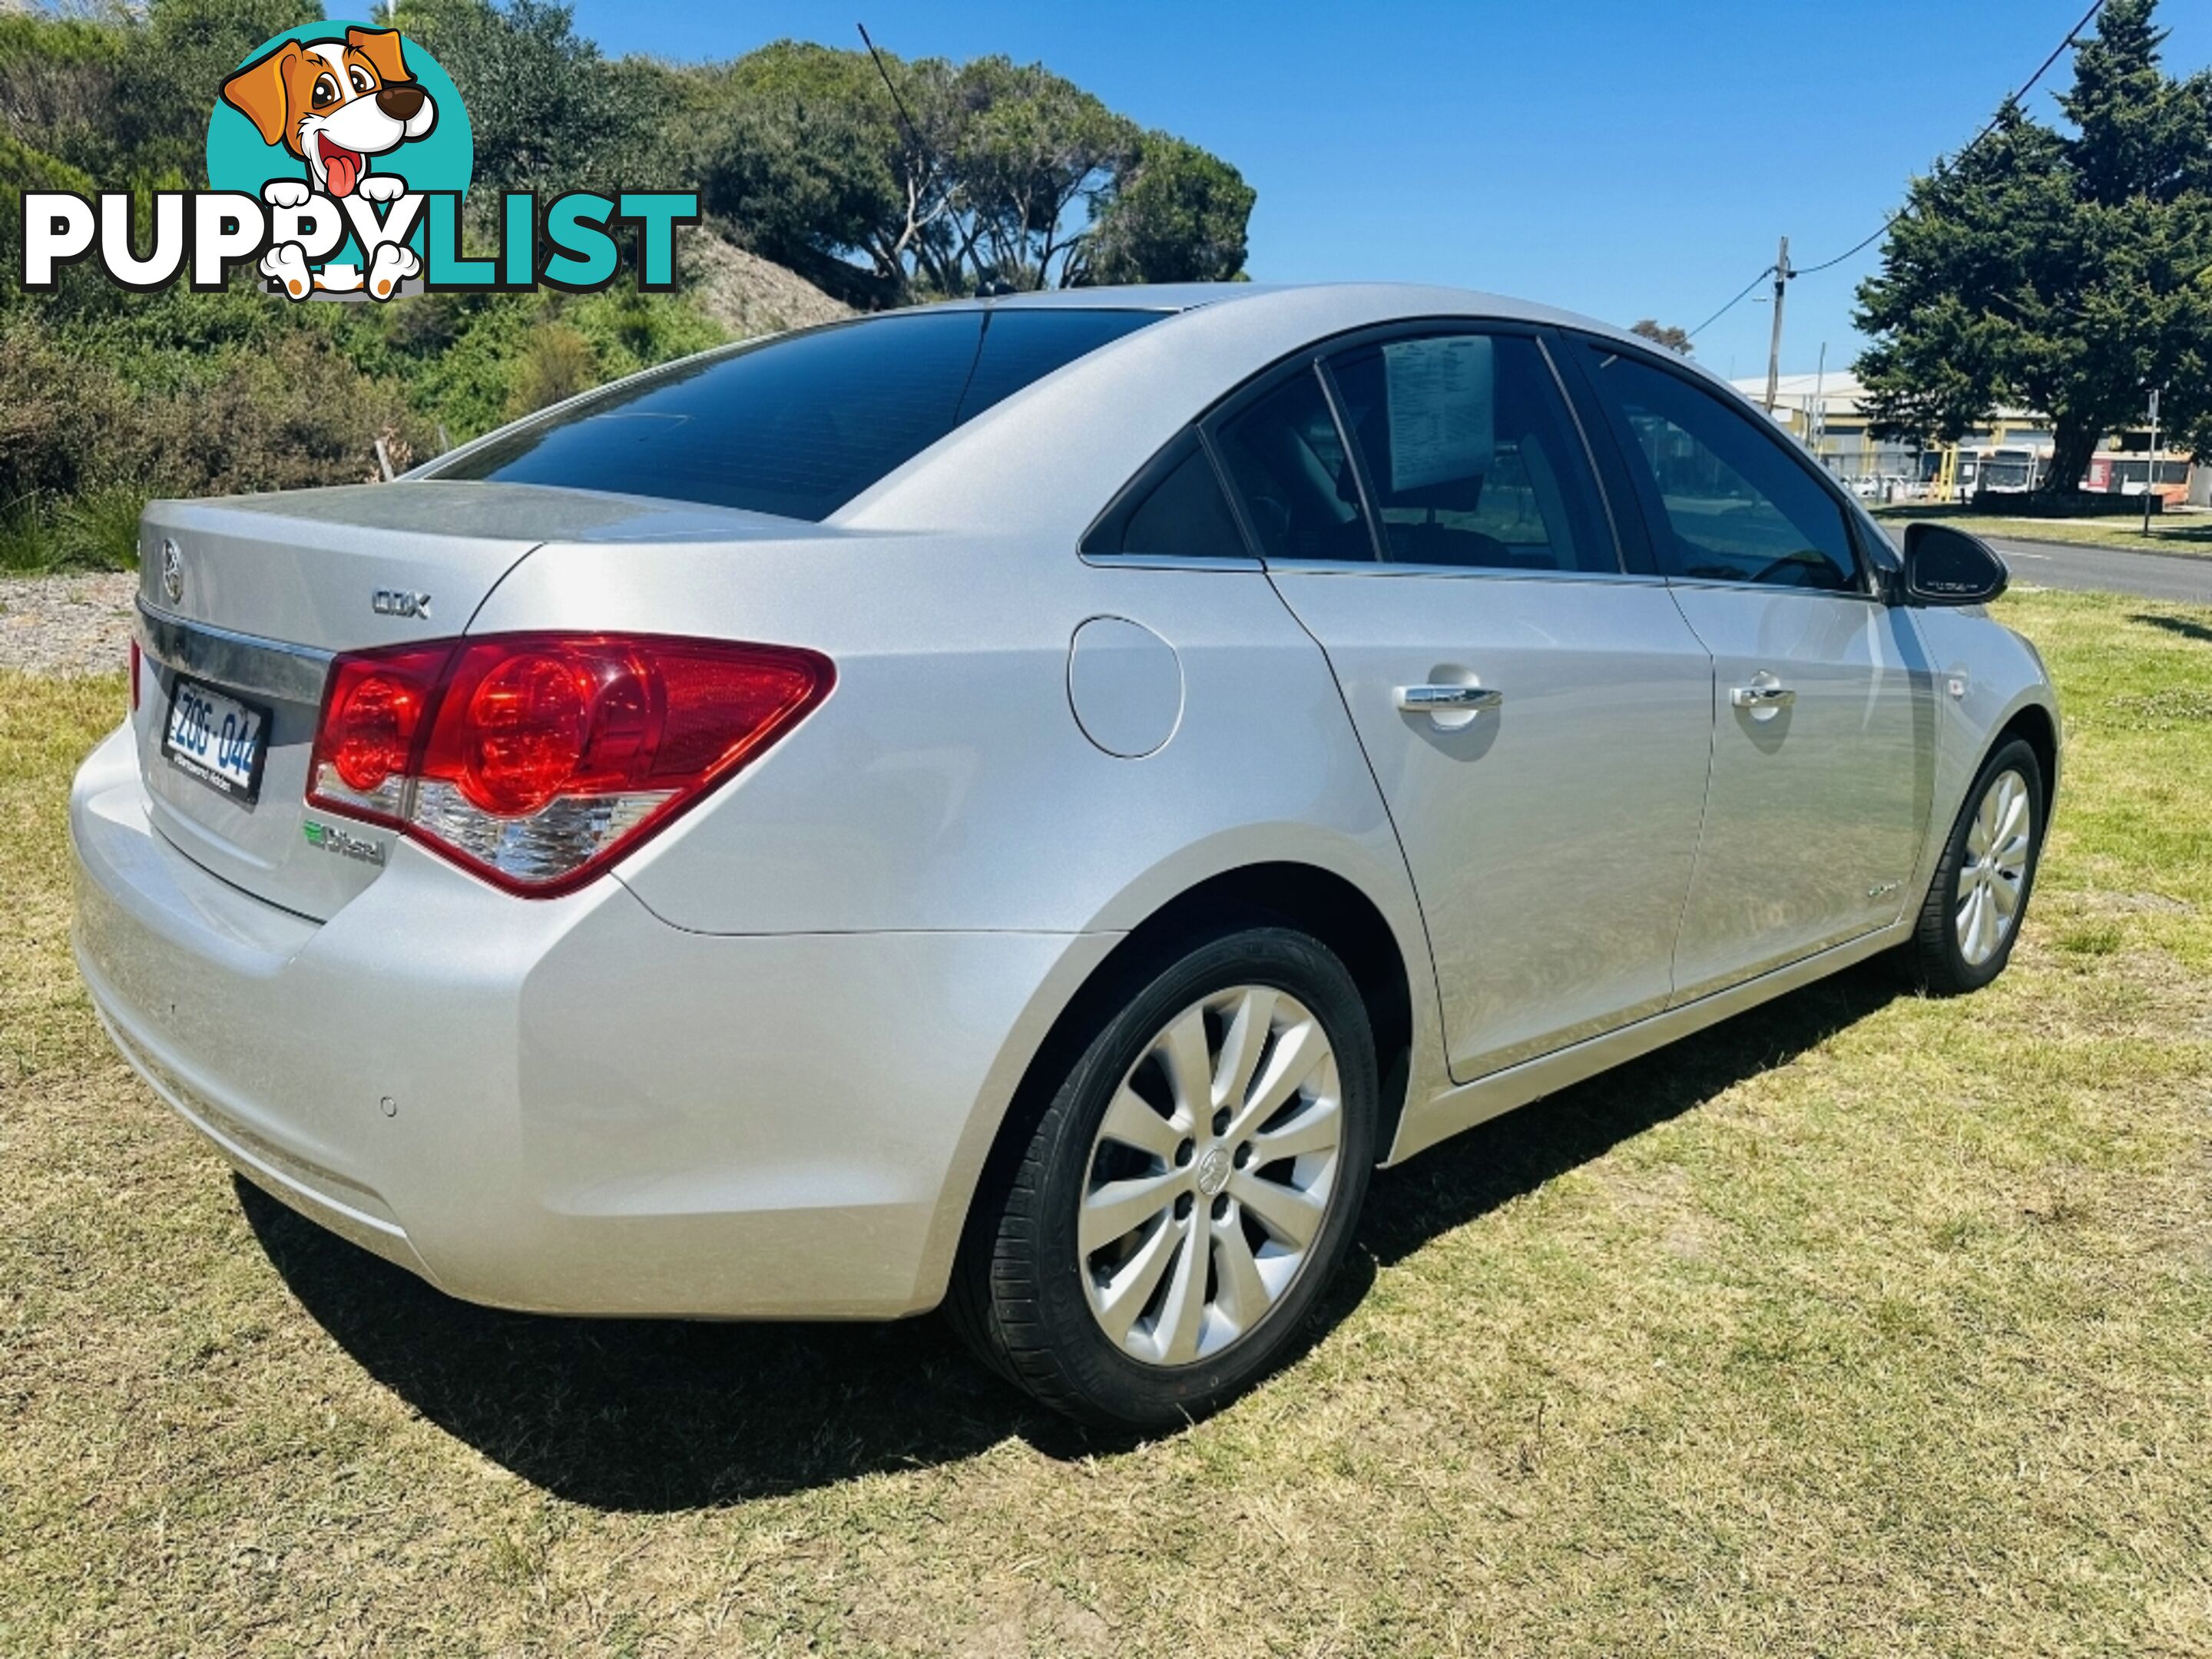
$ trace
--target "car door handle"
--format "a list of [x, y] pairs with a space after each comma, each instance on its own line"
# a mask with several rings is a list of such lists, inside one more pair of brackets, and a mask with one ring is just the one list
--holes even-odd
[[1730, 702], [1735, 708], [1753, 709], [1773, 709], [1794, 704], [1796, 695], [1796, 690], [1777, 684], [1754, 684], [1731, 688]]
[[1504, 696], [1502, 690], [1474, 685], [1445, 684], [1402, 686], [1395, 689], [1395, 703], [1400, 711], [1422, 713], [1482, 712], [1501, 707]]

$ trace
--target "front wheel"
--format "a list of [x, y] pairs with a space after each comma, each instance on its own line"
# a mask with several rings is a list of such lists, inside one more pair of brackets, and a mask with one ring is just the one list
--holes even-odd
[[951, 1295], [955, 1322], [995, 1368], [1049, 1406], [1089, 1420], [1146, 1429], [1171, 1426], [1215, 1409], [1291, 1357], [1310, 1307], [1346, 1253], [1375, 1155], [1379, 1093], [1373, 1039], [1363, 1000], [1345, 966], [1320, 941], [1290, 928], [1257, 926], [1199, 944], [1149, 976], [1083, 1048], [972, 1226]]
[[2039, 760], [2031, 744], [2015, 738], [1999, 746], [1986, 761], [1969, 793], [1926, 896], [1914, 938], [1905, 948], [1906, 965], [1923, 987], [1936, 994], [1957, 994], [1979, 989], [1995, 979], [2008, 961], [2032, 891], [2045, 829], [2045, 781]]

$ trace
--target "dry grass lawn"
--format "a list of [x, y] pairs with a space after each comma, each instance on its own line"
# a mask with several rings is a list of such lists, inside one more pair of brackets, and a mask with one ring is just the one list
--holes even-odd
[[1336, 1323], [1297, 1368], [1215, 1421], [1147, 1444], [1087, 1440], [990, 1381], [933, 1320], [881, 1328], [596, 1324], [513, 1316], [457, 1305], [239, 1188], [107, 1050], [70, 970], [62, 800], [71, 764], [118, 713], [121, 684], [0, 679], [0, 1644], [9, 1653], [699, 1653], [2201, 1655], [2212, 1650], [2212, 612], [2045, 592], [2004, 601], [2063, 680], [2071, 732], [2066, 793], [2032, 921], [2009, 975], [1987, 994], [1948, 1003], [1903, 995], [1877, 965], [1814, 988], [1481, 1130], [1379, 1182]]

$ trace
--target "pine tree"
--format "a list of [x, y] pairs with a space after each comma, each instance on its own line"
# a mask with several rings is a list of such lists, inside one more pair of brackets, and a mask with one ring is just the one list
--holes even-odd
[[2073, 87], [2058, 100], [2071, 131], [2058, 131], [2008, 103], [1990, 137], [1911, 185], [1906, 210], [1888, 232], [1881, 271], [1860, 287], [1858, 322], [1875, 340], [1857, 364], [1881, 433], [1949, 442], [2002, 404], [2026, 404], [2053, 418], [2055, 453], [2045, 489], [2072, 493], [2105, 433], [2140, 420], [2146, 387], [2162, 386], [2166, 422], [2179, 432], [2212, 425], [2212, 71], [2175, 80], [2160, 64], [2165, 33], [2153, 25], [2156, 0], [2112, 0], [2075, 56]]

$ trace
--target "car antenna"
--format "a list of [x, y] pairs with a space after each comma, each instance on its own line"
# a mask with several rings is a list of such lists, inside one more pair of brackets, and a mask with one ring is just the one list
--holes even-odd
[[928, 145], [925, 142], [890, 76], [880, 52], [873, 42], [864, 23], [856, 22], [856, 27], [884, 84], [917, 155], [927, 167], [934, 171], [934, 158]]
[[[888, 93], [915, 152], [930, 172], [935, 172], [936, 163], [933, 150], [923, 138], [889, 73], [882, 56], [863, 22], [856, 22], [856, 27]], [[986, 277], [978, 281], [977, 297], [988, 299], [1017, 292], [1012, 284], [999, 277]]]

